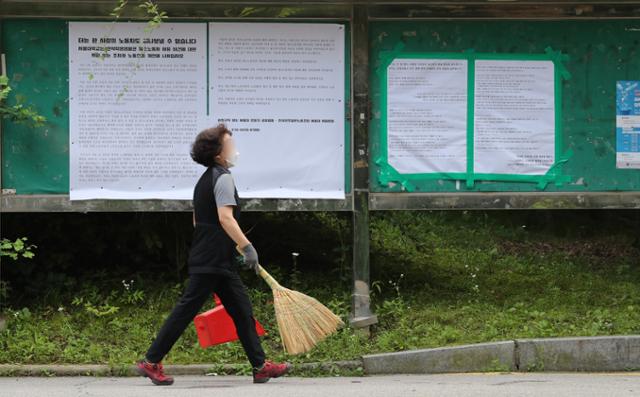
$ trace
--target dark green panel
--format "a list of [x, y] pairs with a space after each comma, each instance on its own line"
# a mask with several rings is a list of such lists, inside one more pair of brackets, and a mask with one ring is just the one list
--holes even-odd
[[[379, 52], [392, 50], [398, 41], [405, 41], [405, 51], [426, 52], [459, 52], [470, 49], [484, 53], [542, 53], [549, 46], [570, 56], [566, 66], [573, 78], [563, 83], [563, 152], [571, 148], [574, 154], [563, 167], [563, 173], [572, 176], [572, 183], [557, 187], [549, 183], [546, 191], [597, 191], [640, 190], [640, 170], [618, 170], [615, 166], [615, 101], [617, 80], [640, 80], [640, 20], [590, 20], [586, 21], [415, 21], [373, 22], [370, 28], [370, 46], [372, 118], [370, 126], [371, 160], [375, 159], [379, 153], [380, 131], [380, 82], [376, 74]], [[483, 181], [477, 182], [471, 191], [537, 191], [533, 183], [511, 183]], [[456, 182], [450, 180], [415, 181], [419, 192], [456, 192]], [[379, 186], [377, 177], [378, 167], [371, 161], [371, 190], [378, 192], [400, 191], [399, 185], [392, 187]], [[460, 191], [468, 190], [460, 183]]]
[[2, 125], [2, 187], [16, 189], [17, 194], [44, 193], [67, 193], [69, 184], [69, 153], [68, 140], [69, 132], [67, 23], [59, 20], [3, 20], [2, 25], [3, 50], [6, 55], [7, 73], [13, 91], [9, 98], [8, 104], [23, 103], [32, 105], [39, 113], [47, 118], [46, 126], [36, 128], [4, 121]]

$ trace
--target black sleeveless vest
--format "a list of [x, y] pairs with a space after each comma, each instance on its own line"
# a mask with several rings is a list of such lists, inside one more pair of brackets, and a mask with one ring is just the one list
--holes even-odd
[[[207, 168], [198, 181], [194, 189], [193, 202], [195, 217], [195, 226], [188, 261], [189, 273], [217, 273], [222, 274], [237, 271], [234, 259], [238, 254], [235, 248], [235, 243], [226, 233], [219, 222], [214, 192], [215, 183], [220, 175], [230, 173], [227, 169], [217, 164]], [[234, 187], [234, 194], [237, 205], [233, 207], [233, 217], [239, 221], [240, 214], [239, 199], [237, 191]]]

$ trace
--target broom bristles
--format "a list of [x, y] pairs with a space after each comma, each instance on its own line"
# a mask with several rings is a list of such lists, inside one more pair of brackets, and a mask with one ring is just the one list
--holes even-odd
[[299, 292], [282, 287], [273, 290], [275, 312], [281, 338], [286, 352], [290, 354], [297, 354], [307, 352], [323, 339], [337, 331], [340, 326], [344, 325], [343, 321], [326, 307], [315, 299]]
[[[309, 351], [318, 343], [335, 332], [340, 327], [344, 325], [343, 321], [317, 300], [301, 293], [281, 286], [262, 266], [258, 265], [258, 273], [272, 289], [274, 298], [274, 306], [280, 335], [285, 351], [290, 354], [297, 354]], [[238, 245], [236, 249], [240, 254], [244, 254]]]

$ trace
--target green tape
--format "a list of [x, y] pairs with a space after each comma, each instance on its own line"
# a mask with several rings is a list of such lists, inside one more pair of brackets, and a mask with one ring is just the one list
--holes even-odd
[[550, 47], [546, 47], [545, 52], [549, 58], [553, 61], [556, 68], [560, 73], [562, 79], [567, 80], [571, 79], [571, 75], [567, 68], [565, 67], [564, 62], [567, 62], [569, 58], [567, 54], [563, 54], [559, 51], [555, 51]]
[[404, 175], [398, 172], [391, 166], [380, 158], [375, 161], [378, 166], [379, 164], [380, 170], [378, 180], [381, 185], [386, 186], [390, 183], [398, 183], [402, 186], [405, 191], [412, 192], [416, 190], [415, 185]]
[[[401, 184], [404, 190], [411, 192], [416, 190], [416, 186], [412, 181], [440, 179], [465, 180], [467, 189], [473, 189], [475, 181], [484, 180], [512, 182], [536, 183], [536, 189], [544, 190], [550, 182], [559, 187], [571, 181], [571, 177], [562, 173], [562, 165], [567, 162], [574, 152], [570, 150], [563, 154], [562, 123], [562, 80], [570, 79], [571, 75], [563, 64], [569, 59], [567, 55], [547, 47], [544, 54], [480, 54], [471, 49], [461, 53], [426, 53], [404, 52], [405, 42], [398, 42], [393, 50], [380, 52], [378, 58], [379, 64], [375, 71], [380, 80], [381, 88], [381, 117], [380, 140], [380, 155], [375, 162], [379, 167], [378, 180], [381, 185], [386, 186], [391, 182]], [[475, 97], [475, 63], [477, 59], [488, 60], [529, 60], [540, 61], [551, 60], [554, 64], [555, 143], [554, 163], [544, 175], [492, 174], [482, 174], [474, 172], [474, 119]], [[387, 76], [388, 68], [395, 59], [464, 59], [468, 61], [467, 82], [467, 162], [466, 173], [436, 173], [402, 174], [388, 163], [387, 104]]]
[[547, 173], [541, 179], [535, 187], [539, 190], [544, 190], [547, 184], [553, 182], [557, 187], [561, 187], [563, 183], [567, 183], [571, 181], [571, 177], [567, 175], [562, 175], [560, 171], [561, 171], [561, 166], [568, 161], [571, 156], [573, 155], [573, 151], [570, 149], [558, 159], [556, 156], [556, 160]]
[[475, 103], [475, 54], [473, 50], [467, 52], [468, 59], [467, 66], [467, 147], [467, 168], [466, 185], [467, 189], [472, 189], [474, 186], [474, 125]]
[[[405, 46], [404, 42], [400, 41], [394, 46], [393, 50], [387, 51], [381, 51], [378, 58], [380, 63], [376, 70], [379, 77], [386, 74], [388, 67], [393, 61], [394, 59], [398, 58], [403, 51]], [[386, 84], [386, 77], [384, 80]]]

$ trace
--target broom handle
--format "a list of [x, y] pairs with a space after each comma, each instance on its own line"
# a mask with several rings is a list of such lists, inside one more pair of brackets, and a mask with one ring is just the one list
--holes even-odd
[[[278, 282], [259, 264], [257, 265], [258, 269], [258, 273], [272, 289], [278, 289], [282, 288]], [[236, 249], [240, 254], [244, 256], [242, 251], [240, 247], [236, 244]]]

